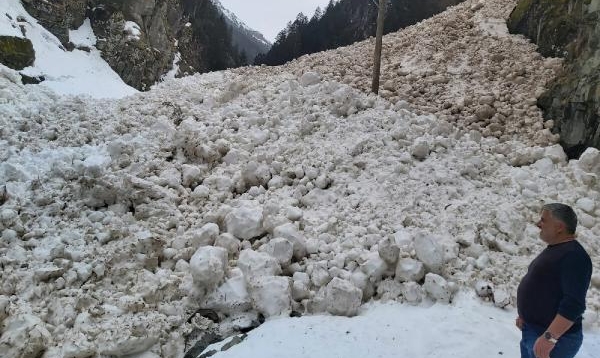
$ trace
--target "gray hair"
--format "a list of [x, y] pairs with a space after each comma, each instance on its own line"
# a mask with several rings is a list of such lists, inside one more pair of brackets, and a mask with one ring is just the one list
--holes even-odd
[[569, 234], [574, 234], [576, 230], [577, 222], [577, 217], [573, 209], [569, 206], [565, 204], [559, 203], [550, 203], [544, 205], [542, 209], [547, 211], [551, 213], [554, 218], [564, 223]]

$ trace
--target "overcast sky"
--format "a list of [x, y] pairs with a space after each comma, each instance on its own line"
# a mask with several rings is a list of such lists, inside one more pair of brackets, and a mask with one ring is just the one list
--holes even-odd
[[260, 32], [270, 41], [273, 42], [277, 34], [286, 26], [288, 22], [295, 19], [298, 13], [302, 12], [309, 18], [314, 14], [314, 10], [319, 6], [324, 9], [330, 0], [220, 0], [224, 7], [235, 13], [238, 18], [244, 22], [251, 28]]

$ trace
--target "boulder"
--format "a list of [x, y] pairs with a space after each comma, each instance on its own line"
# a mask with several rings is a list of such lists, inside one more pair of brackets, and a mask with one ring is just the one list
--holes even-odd
[[419, 281], [424, 277], [425, 273], [424, 266], [422, 262], [409, 258], [403, 258], [398, 261], [395, 272], [395, 279], [400, 282], [413, 281]]
[[441, 243], [441, 238], [428, 234], [422, 234], [415, 237], [414, 242], [414, 246], [417, 257], [425, 266], [426, 269], [432, 272], [439, 272], [444, 264], [444, 249]]
[[249, 290], [254, 308], [267, 317], [283, 315], [289, 315], [291, 311], [291, 306], [292, 294], [289, 277], [273, 276], [260, 276], [250, 281], [249, 286]]
[[284, 238], [290, 241], [293, 245], [293, 255], [297, 260], [301, 260], [302, 258], [306, 256], [306, 240], [303, 234], [297, 229], [296, 224], [288, 223], [275, 227], [273, 231], [273, 237], [279, 237]]
[[27, 314], [24, 314], [9, 318], [5, 321], [0, 340], [0, 351], [3, 357], [35, 358], [43, 355], [45, 351], [49, 348], [52, 338], [50, 333], [41, 319], [35, 316]]
[[247, 278], [278, 275], [282, 272], [279, 264], [275, 258], [263, 252], [259, 252], [248, 249], [241, 251], [237, 264]]
[[333, 278], [326, 288], [327, 311], [333, 315], [352, 316], [356, 315], [361, 303], [363, 294], [361, 290], [355, 286], [349, 281], [338, 278]]
[[453, 292], [449, 284], [443, 277], [433, 273], [428, 273], [425, 277], [425, 282], [423, 286], [424, 289], [431, 298], [437, 301], [445, 303], [449, 303], [451, 301]]
[[10, 68], [17, 70], [21, 70], [34, 64], [35, 59], [35, 52], [32, 44], [29, 39], [10, 36], [0, 36], [0, 63]]
[[259, 207], [243, 206], [234, 209], [225, 216], [225, 221], [226, 231], [238, 238], [249, 240], [261, 236], [266, 232], [263, 226], [263, 210]]
[[199, 248], [192, 257], [190, 261], [190, 269], [193, 279], [195, 285], [204, 289], [209, 289], [214, 287], [223, 280], [227, 266], [227, 251], [223, 248], [219, 247], [205, 246]]

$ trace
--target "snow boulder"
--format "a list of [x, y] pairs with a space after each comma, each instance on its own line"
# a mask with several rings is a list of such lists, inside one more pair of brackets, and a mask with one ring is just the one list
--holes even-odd
[[357, 312], [362, 300], [363, 291], [353, 285], [350, 281], [341, 279], [336, 277], [330, 281], [326, 288], [327, 311], [333, 315], [354, 316]]
[[410, 258], [404, 258], [399, 260], [396, 267], [395, 276], [396, 280], [401, 282], [412, 281], [419, 281], [424, 277], [425, 273], [424, 267], [423, 263], [417, 260]]
[[282, 267], [288, 266], [291, 262], [293, 255], [293, 245], [291, 241], [287, 239], [283, 238], [273, 238], [265, 245], [261, 247], [261, 251], [266, 253], [275, 258]]
[[591, 147], [586, 149], [577, 162], [578, 166], [587, 173], [591, 173], [600, 174], [600, 150], [595, 148]]
[[228, 261], [227, 260], [228, 251], [223, 248], [219, 247], [206, 246], [200, 248], [195, 252], [190, 261], [190, 270], [193, 278], [194, 284], [200, 288], [207, 290], [215, 287], [225, 276]]
[[423, 289], [420, 285], [415, 282], [408, 282], [403, 284], [402, 289], [402, 295], [407, 302], [411, 304], [419, 304], [423, 300], [424, 294]]
[[207, 297], [202, 305], [204, 307], [228, 314], [247, 311], [252, 307], [250, 296], [247, 290], [245, 277], [239, 268], [233, 268], [234, 276], [228, 279]]
[[508, 238], [514, 241], [519, 241], [522, 237], [524, 230], [525, 230], [526, 222], [522, 215], [514, 208], [507, 204], [504, 204], [499, 206], [495, 213], [495, 225], [498, 230], [508, 236]]
[[304, 272], [296, 272], [293, 274], [292, 295], [293, 299], [297, 301], [310, 297], [310, 279], [309, 275]]
[[273, 276], [278, 275], [282, 272], [280, 266], [276, 259], [268, 254], [263, 252], [259, 252], [249, 249], [241, 250], [237, 264], [245, 276], [249, 279], [253, 277], [266, 276]]
[[263, 226], [263, 211], [261, 207], [255, 206], [243, 206], [234, 209], [225, 216], [225, 224], [227, 232], [230, 233], [239, 238], [249, 240], [260, 236], [265, 233]]
[[239, 252], [241, 244], [240, 240], [231, 234], [227, 233], [223, 233], [216, 238], [214, 245], [216, 246], [225, 248], [229, 254], [235, 254]]
[[216, 239], [219, 234], [219, 228], [217, 224], [212, 223], [208, 223], [200, 228], [192, 231], [188, 233], [189, 237], [188, 239], [188, 243], [191, 247], [196, 248], [203, 246], [209, 246], [214, 244]]
[[251, 280], [248, 286], [254, 308], [268, 318], [269, 317], [283, 315], [289, 315], [291, 311], [291, 303], [292, 297], [290, 281], [289, 277], [273, 276], [261, 276]]
[[288, 223], [275, 227], [273, 231], [273, 236], [288, 239], [293, 245], [293, 255], [297, 260], [301, 260], [302, 258], [306, 256], [306, 240], [302, 233], [297, 229], [296, 224]]
[[443, 277], [433, 273], [428, 273], [425, 277], [425, 283], [422, 285], [427, 294], [433, 299], [437, 301], [445, 303], [449, 303], [452, 297], [453, 291], [450, 285]]
[[361, 266], [361, 270], [369, 277], [372, 282], [379, 282], [382, 276], [387, 269], [387, 265], [385, 261], [380, 257], [378, 252], [371, 252], [363, 256], [364, 262]]
[[300, 78], [300, 84], [305, 87], [317, 84], [321, 81], [321, 79], [318, 73], [314, 72], [305, 72]]
[[444, 263], [444, 249], [441, 243], [441, 239], [432, 235], [424, 234], [416, 236], [414, 240], [414, 246], [418, 260], [424, 264], [426, 269], [432, 272], [440, 272], [441, 269]]
[[6, 321], [2, 331], [3, 333], [0, 339], [0, 350], [2, 357], [36, 358], [42, 356], [47, 349], [52, 339], [50, 332], [46, 328], [44, 322], [39, 318], [32, 315], [25, 314], [23, 315], [18, 315]]
[[388, 264], [392, 266], [396, 264], [398, 260], [399, 254], [399, 247], [393, 242], [391, 238], [387, 238], [379, 242], [378, 251], [381, 258]]

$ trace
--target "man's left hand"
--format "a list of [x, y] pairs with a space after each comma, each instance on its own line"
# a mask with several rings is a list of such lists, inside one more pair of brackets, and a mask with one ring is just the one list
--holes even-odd
[[543, 337], [539, 337], [536, 341], [533, 348], [534, 353], [536, 358], [549, 358], [551, 350], [553, 349], [555, 345], [554, 344]]

